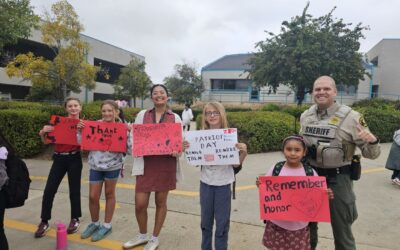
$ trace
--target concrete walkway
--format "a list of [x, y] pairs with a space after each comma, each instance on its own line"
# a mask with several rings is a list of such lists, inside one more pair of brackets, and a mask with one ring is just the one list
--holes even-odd
[[[389, 149], [391, 144], [382, 144], [382, 155], [376, 160], [362, 160], [363, 172], [361, 180], [354, 183], [357, 196], [357, 201], [359, 216], [353, 227], [358, 249], [366, 250], [389, 249], [400, 249], [400, 232], [399, 228], [400, 187], [391, 185], [390, 178], [390, 171], [384, 169]], [[254, 184], [256, 176], [265, 174], [266, 170], [284, 158], [280, 152], [249, 155], [244, 164], [244, 168], [237, 176], [237, 198], [232, 203], [232, 210], [229, 239], [229, 249], [237, 250], [258, 249], [264, 249], [261, 244], [264, 227], [259, 218], [258, 192]], [[200, 210], [198, 193], [199, 185], [199, 169], [187, 165], [182, 157], [181, 162], [185, 176], [185, 180], [177, 185], [177, 190], [169, 194], [167, 218], [160, 236], [160, 249], [176, 250], [200, 249], [201, 234], [200, 229]], [[31, 189], [29, 199], [24, 207], [7, 210], [5, 217], [6, 233], [12, 250], [28, 249], [53, 250], [56, 245], [55, 233], [52, 229], [45, 238], [34, 239], [33, 234], [40, 219], [41, 202], [43, 191], [51, 164], [50, 160], [26, 159], [32, 178]], [[127, 167], [124, 178], [120, 179], [117, 189], [117, 206], [113, 220], [113, 232], [105, 239], [95, 244], [87, 240], [80, 240], [79, 234], [69, 235], [69, 249], [121, 249], [124, 242], [131, 238], [139, 231], [134, 214], [134, 178], [130, 176], [132, 158], [128, 158]], [[59, 189], [54, 202], [51, 225], [54, 230], [54, 223], [59, 220], [68, 223], [70, 218], [70, 210], [67, 183], [65, 179]], [[80, 232], [90, 221], [90, 216], [88, 208], [88, 167], [85, 161], [84, 166], [82, 184], [82, 206], [83, 214]], [[320, 223], [320, 243], [318, 249], [334, 249], [332, 235], [329, 223]], [[154, 221], [154, 197], [150, 202], [148, 227], [150, 234]], [[101, 218], [104, 218], [104, 210], [101, 210]]]

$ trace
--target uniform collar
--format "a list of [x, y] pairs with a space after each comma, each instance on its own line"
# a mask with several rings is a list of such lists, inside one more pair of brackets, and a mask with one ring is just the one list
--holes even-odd
[[316, 108], [316, 112], [319, 117], [327, 116], [329, 117], [335, 114], [335, 113], [338, 109], [339, 107], [339, 103], [338, 105], [335, 101], [331, 106], [324, 110], [318, 110], [318, 105]]

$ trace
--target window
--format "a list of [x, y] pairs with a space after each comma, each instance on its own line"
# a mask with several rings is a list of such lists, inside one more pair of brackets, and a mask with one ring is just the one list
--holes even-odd
[[214, 90], [242, 90], [247, 91], [250, 84], [250, 81], [246, 79], [211, 79], [211, 89]]

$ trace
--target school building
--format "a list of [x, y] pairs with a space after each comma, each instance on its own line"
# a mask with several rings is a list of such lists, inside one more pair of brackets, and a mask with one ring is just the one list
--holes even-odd
[[[249, 53], [247, 54], [240, 54], [226, 55], [203, 67], [201, 73], [205, 90], [201, 97], [201, 101], [218, 101], [226, 103], [265, 103], [269, 102], [290, 103], [296, 103], [296, 93], [289, 87], [284, 85], [280, 85], [275, 93], [268, 87], [257, 88], [246, 71], [250, 68], [248, 61], [253, 54]], [[365, 80], [359, 82], [359, 87], [337, 84], [338, 93], [337, 100], [341, 103], [346, 104], [350, 104], [358, 100], [374, 97], [378, 97], [394, 99], [400, 99], [400, 84], [398, 84], [400, 77], [400, 39], [382, 39], [379, 43], [366, 53], [367, 57], [367, 61], [363, 62], [366, 71], [372, 76], [365, 75]], [[312, 99], [310, 95], [306, 93], [304, 103], [311, 103]]]
[[[133, 56], [143, 61], [146, 60], [144, 56], [135, 53], [118, 47], [85, 35], [81, 34], [81, 39], [89, 44], [89, 50], [87, 56], [88, 63], [100, 67], [108, 72], [109, 77], [105, 77], [105, 74], [98, 74], [96, 80], [96, 86], [93, 90], [89, 90], [83, 87], [81, 93], [71, 93], [71, 96], [75, 96], [86, 102], [97, 100], [111, 99], [114, 92], [113, 85], [119, 74], [121, 68], [128, 64]], [[32, 85], [30, 81], [24, 80], [21, 78], [9, 78], [5, 71], [6, 62], [13, 58], [20, 53], [34, 52], [35, 56], [40, 56], [50, 60], [56, 57], [54, 53], [46, 44], [42, 43], [40, 30], [33, 30], [31, 36], [27, 39], [20, 39], [16, 45], [9, 45], [4, 48], [4, 52], [0, 61], [0, 99], [11, 99], [22, 100], [27, 96]]]

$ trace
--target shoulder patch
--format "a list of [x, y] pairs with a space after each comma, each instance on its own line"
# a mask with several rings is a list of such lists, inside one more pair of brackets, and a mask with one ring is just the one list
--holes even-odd
[[361, 115], [359, 119], [359, 124], [364, 127], [368, 127], [363, 115]]

